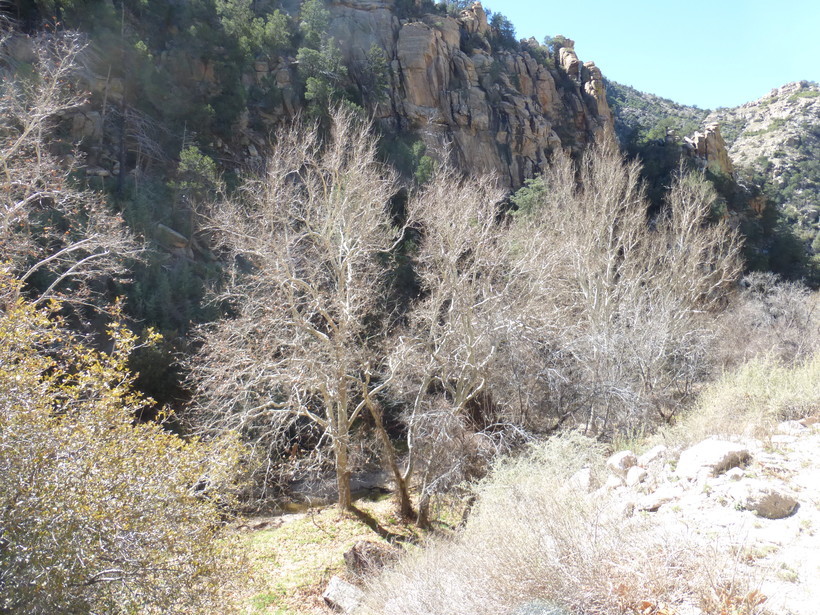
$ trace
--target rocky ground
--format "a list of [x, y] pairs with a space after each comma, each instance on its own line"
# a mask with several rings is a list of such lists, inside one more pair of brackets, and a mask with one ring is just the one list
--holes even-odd
[[[572, 479], [576, 487], [616, 502], [612, 515], [651, 521], [658, 533], [681, 544], [696, 545], [708, 571], [710, 562], [729, 562], [729, 569], [712, 570], [716, 577], [739, 581], [724, 593], [716, 591], [711, 608], [682, 605], [667, 606], [646, 602], [646, 613], [670, 615], [816, 615], [820, 601], [820, 418], [785, 422], [765, 441], [746, 438], [709, 438], [679, 453], [657, 446], [639, 456], [623, 450], [608, 459], [609, 476], [601, 486], [589, 472], [582, 469]], [[339, 612], [357, 613], [362, 591], [338, 577], [332, 577], [322, 598]]]
[[[624, 515], [651, 515], [660, 529], [673, 533], [683, 533], [707, 553], [713, 549], [728, 551], [736, 565], [736, 574], [750, 580], [755, 592], [752, 600], [760, 602], [758, 610], [745, 612], [764, 612], [781, 615], [816, 615], [820, 601], [820, 419], [783, 422], [767, 442], [750, 439], [708, 439], [684, 451], [676, 461], [663, 446], [657, 447], [638, 457], [626, 450], [612, 456], [608, 462], [612, 475], [604, 488], [618, 493]], [[691, 613], [703, 613], [698, 608]]]
[[[609, 457], [605, 477], [581, 469], [572, 479], [575, 487], [612, 504], [611, 514], [622, 520], [647, 521], [672, 543], [695, 546], [706, 570], [712, 568], [715, 576], [741, 581], [723, 595], [716, 593], [713, 608], [645, 603], [654, 615], [817, 615], [820, 602], [820, 417], [780, 423], [775, 433], [762, 440], [740, 437], [711, 437], [681, 451], [657, 446], [639, 455], [625, 449]], [[248, 525], [259, 573], [270, 586], [253, 597], [254, 613], [360, 613], [363, 581], [402, 551], [354, 519], [343, 517], [330, 507], [299, 514], [255, 520]], [[362, 506], [390, 533], [408, 529], [389, 516], [392, 504], [386, 500]], [[397, 536], [401, 541], [420, 537]]]

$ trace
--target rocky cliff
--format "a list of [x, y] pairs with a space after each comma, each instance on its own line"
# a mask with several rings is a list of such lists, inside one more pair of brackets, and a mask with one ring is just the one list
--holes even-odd
[[[560, 149], [576, 153], [600, 135], [614, 133], [602, 73], [593, 62], [580, 62], [570, 40], [562, 38], [549, 48], [534, 41], [502, 40], [498, 29], [491, 26], [482, 5], [477, 2], [456, 15], [437, 12], [404, 18], [391, 0], [331, 0], [328, 33], [339, 50], [347, 75], [342, 86], [376, 118], [382, 134], [422, 140], [433, 157], [449, 157], [467, 172], [492, 172], [513, 189], [541, 170], [552, 152]], [[253, 158], [273, 127], [300, 114], [305, 108], [305, 90], [295, 46], [276, 53], [260, 53], [232, 83], [230, 70], [208, 50], [176, 42], [172, 36], [162, 46], [151, 51], [149, 72], [166, 76], [168, 87], [147, 87], [130, 95], [143, 106], [149, 104], [161, 113], [183, 105], [173, 98], [175, 90], [208, 104], [234, 96], [237, 86], [249, 100], [254, 90], [267, 92], [262, 100], [248, 105], [231, 127], [231, 139], [223, 135], [212, 144], [227, 161]], [[93, 37], [87, 63], [87, 84], [98, 103], [119, 104], [126, 89], [123, 76], [111, 73], [110, 54]], [[361, 75], [376, 48], [386, 61], [386, 96], [378, 96], [362, 82]], [[89, 107], [91, 115], [75, 120], [74, 137], [94, 141], [99, 130], [92, 125], [99, 110]], [[187, 112], [172, 121], [195, 122]], [[132, 26], [140, 37], [142, 24], [136, 18]], [[296, 20], [299, 8], [294, 4], [289, 19]]]
[[513, 49], [500, 49], [481, 3], [475, 3], [455, 17], [429, 14], [416, 19], [398, 19], [389, 1], [371, 0], [348, 0], [332, 3], [331, 33], [339, 41], [348, 66], [364, 61], [366, 53], [375, 43], [388, 57], [390, 86], [388, 100], [375, 106], [382, 127], [392, 132], [414, 132], [434, 152], [448, 148], [459, 165], [472, 172], [492, 171], [513, 188], [542, 169], [551, 152], [557, 149], [578, 150], [601, 134], [612, 133], [613, 125], [600, 70], [592, 62], [580, 63], [570, 40], [550, 52], [532, 39]]
[[[532, 39], [519, 43], [514, 40], [502, 41], [498, 29], [490, 25], [482, 5], [477, 2], [456, 15], [435, 12], [411, 18], [401, 17], [392, 0], [333, 0], [327, 5], [331, 15], [328, 32], [340, 51], [347, 75], [344, 85], [376, 119], [382, 134], [422, 140], [433, 157], [449, 157], [467, 172], [494, 172], [508, 187], [515, 188], [541, 170], [552, 152], [559, 149], [577, 152], [602, 134], [612, 134], [613, 124], [601, 71], [591, 62], [581, 62], [574, 51], [572, 41], [564, 39], [548, 48]], [[204, 100], [224, 99], [231, 87], [242, 86], [248, 97], [254, 88], [268, 88], [267, 101], [249, 107], [231, 129], [244, 150], [241, 158], [254, 158], [249, 146], [259, 148], [272, 127], [301, 113], [305, 106], [303, 81], [294, 47], [276, 55], [260, 54], [235, 85], [228, 85], [218, 61], [170, 41], [153, 53], [155, 68], [169, 76], [169, 82]], [[106, 54], [100, 53], [99, 62], [89, 62], [89, 84], [98, 99], [117, 102], [116, 92], [124, 89], [120, 79], [110, 77]], [[386, 61], [386, 96], [378, 97], [359, 78], [376, 48]], [[160, 109], [174, 107], [167, 88], [139, 94]], [[226, 160], [232, 156], [224, 137], [214, 144]], [[78, 119], [77, 136], [88, 137], [89, 129]], [[293, 6], [292, 19], [299, 13]]]
[[718, 123], [708, 123], [702, 131], [697, 131], [690, 137], [685, 137], [683, 141], [684, 151], [714, 173], [720, 173], [726, 175], [733, 175], [734, 168]]

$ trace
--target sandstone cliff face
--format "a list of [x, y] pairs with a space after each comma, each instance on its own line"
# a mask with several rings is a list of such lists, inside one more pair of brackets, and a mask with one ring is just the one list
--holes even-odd
[[[601, 71], [591, 62], [580, 62], [570, 40], [551, 52], [532, 39], [521, 44], [500, 44], [498, 32], [488, 24], [486, 13], [478, 1], [455, 17], [434, 12], [414, 19], [400, 19], [391, 0], [330, 0], [331, 20], [328, 33], [339, 48], [353, 84], [372, 47], [382, 50], [388, 66], [386, 99], [377, 101], [362, 91], [365, 106], [376, 118], [383, 133], [423, 140], [429, 155], [449, 159], [469, 173], [491, 172], [513, 190], [542, 170], [553, 152], [561, 150], [577, 153], [601, 135], [613, 136], [614, 128]], [[242, 88], [275, 84], [275, 101], [245, 111], [232, 129], [235, 143], [227, 144], [216, 138], [212, 144], [225, 159], [254, 166], [259, 160], [256, 150], [264, 145], [265, 133], [299, 114], [304, 104], [296, 59], [291, 51], [286, 57], [259, 58], [241, 76]], [[213, 61], [196, 57], [181, 49], [174, 47], [157, 52], [157, 65], [176, 83], [206, 99], [224, 92], [228, 85], [221, 83]], [[89, 53], [88, 86], [98, 100], [121, 101], [123, 86], [115, 79], [107, 79], [105, 62]], [[76, 137], [86, 139], [96, 135], [94, 126], [82, 118], [75, 121]], [[249, 129], [251, 113], [260, 119], [266, 131]], [[168, 102], [159, 99], [149, 101], [160, 109]], [[153, 94], [160, 97], [168, 93], [159, 90]]]
[[578, 151], [601, 134], [612, 134], [612, 119], [600, 70], [591, 62], [581, 64], [570, 44], [560, 49], [553, 69], [534, 41], [522, 45], [521, 50], [494, 49], [492, 32], [481, 4], [476, 3], [456, 17], [427, 15], [417, 20], [399, 20], [388, 2], [379, 0], [345, 0], [332, 3], [331, 33], [339, 43], [349, 66], [361, 61], [374, 43], [383, 50], [390, 64], [390, 100], [375, 106], [376, 115], [385, 130], [409, 132], [423, 139], [429, 151], [451, 156], [463, 168], [471, 172], [492, 172], [513, 189], [540, 171], [554, 150]]

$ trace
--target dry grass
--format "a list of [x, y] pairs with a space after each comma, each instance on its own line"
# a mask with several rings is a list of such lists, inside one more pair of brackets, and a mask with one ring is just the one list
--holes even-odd
[[559, 436], [519, 457], [500, 464], [478, 490], [479, 501], [463, 532], [454, 538], [434, 540], [424, 549], [413, 553], [370, 585], [366, 605], [370, 613], [389, 615], [509, 615], [518, 613], [608, 615], [628, 613], [681, 613], [687, 604], [704, 606], [727, 585], [727, 596], [745, 595], [745, 590], [722, 577], [722, 571], [734, 569], [730, 563], [684, 536], [654, 526], [650, 519], [641, 516], [625, 518], [619, 513], [615, 500], [601, 492], [590, 495], [574, 486], [570, 478], [581, 467], [589, 467], [594, 480], [603, 476], [603, 454], [597, 444], [578, 435]]
[[764, 438], [772, 434], [779, 422], [800, 418], [820, 413], [820, 351], [799, 364], [786, 366], [773, 357], [759, 357], [744, 364], [736, 370], [727, 373], [716, 382], [705, 388], [693, 409], [682, 417], [678, 424], [661, 432], [658, 437], [674, 448], [682, 448], [712, 435], [729, 436], [746, 436]]

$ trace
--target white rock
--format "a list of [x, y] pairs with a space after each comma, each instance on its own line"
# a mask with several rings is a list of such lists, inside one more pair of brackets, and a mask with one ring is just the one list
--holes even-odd
[[610, 490], [615, 489], [620, 487], [624, 484], [622, 478], [618, 476], [610, 475], [604, 485], [604, 490]]
[[777, 426], [777, 430], [780, 434], [793, 435], [804, 433], [808, 430], [807, 425], [795, 420], [783, 421]]
[[745, 476], [745, 471], [738, 467], [736, 467], [727, 471], [725, 475], [728, 480], [734, 481], [738, 481]]
[[747, 448], [739, 443], [714, 439], [707, 439], [681, 453], [676, 470], [678, 476], [685, 479], [693, 479], [705, 471], [712, 476], [716, 476], [732, 468], [746, 463], [751, 457]]
[[326, 589], [322, 596], [326, 603], [331, 607], [346, 614], [352, 614], [360, 605], [364, 597], [363, 591], [357, 587], [343, 580], [337, 576], [333, 576], [330, 580]]
[[665, 486], [658, 489], [652, 493], [645, 496], [638, 503], [638, 509], [640, 510], [653, 512], [656, 511], [663, 505], [676, 500], [680, 497], [683, 491], [681, 487], [677, 486]]
[[637, 464], [637, 458], [633, 452], [628, 450], [624, 450], [614, 454], [607, 461], [607, 467], [617, 475], [622, 477], [626, 477], [628, 470]]
[[647, 479], [648, 474], [647, 470], [641, 467], [637, 466], [632, 466], [629, 470], [626, 477], [626, 485], [631, 487], [643, 482]]
[[663, 445], [657, 445], [639, 456], [637, 461], [639, 466], [646, 467], [655, 461], [663, 457], [667, 451], [667, 447]]

